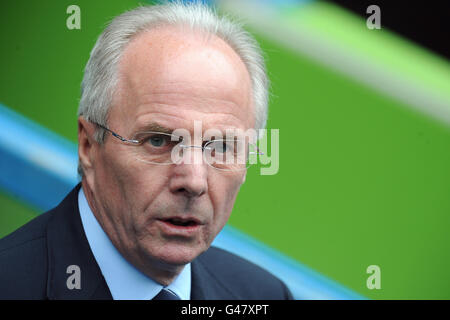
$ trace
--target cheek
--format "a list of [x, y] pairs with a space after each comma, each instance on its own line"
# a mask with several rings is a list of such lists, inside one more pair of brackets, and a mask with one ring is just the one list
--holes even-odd
[[147, 221], [154, 212], [154, 207], [158, 200], [162, 199], [161, 195], [166, 196], [168, 188], [168, 180], [170, 167], [168, 166], [146, 164], [137, 160], [130, 155], [130, 157], [114, 160], [114, 164], [112, 170], [115, 171], [114, 176], [114, 181], [111, 183], [116, 183], [125, 203], [127, 211], [130, 215], [131, 222], [135, 230], [140, 230], [145, 225]]
[[122, 169], [117, 164], [115, 160], [110, 158], [107, 153], [106, 147], [96, 158], [94, 174], [95, 180], [95, 195], [99, 200], [99, 204], [103, 209], [103, 213], [109, 221], [116, 223], [120, 222], [120, 225], [124, 225], [122, 220], [125, 218], [121, 212], [126, 212], [126, 196], [124, 192], [125, 188], [122, 177]]
[[137, 195], [139, 190], [146, 190], [143, 183], [148, 175], [148, 171], [151, 171], [151, 168], [147, 168], [138, 161], [133, 151], [135, 147], [115, 143], [106, 146], [102, 161], [105, 172], [109, 177], [110, 183], [113, 185], [107, 186], [120, 190], [120, 192], [128, 197], [133, 197]]
[[[98, 155], [95, 173], [97, 194], [101, 195], [104, 204], [110, 207], [110, 212], [117, 212], [121, 215], [125, 212], [132, 213], [137, 208], [142, 207], [142, 193], [149, 190], [141, 184], [145, 177], [145, 171], [138, 165], [134, 159], [129, 153], [126, 146], [117, 146], [117, 144], [106, 144], [103, 152]], [[123, 216], [124, 220], [127, 217]]]
[[238, 177], [222, 177], [222, 179], [217, 178], [213, 181], [218, 181], [211, 188], [210, 195], [214, 205], [215, 209], [215, 219], [218, 227], [222, 228], [228, 220], [232, 210], [238, 193], [241, 185], [243, 175]]
[[146, 165], [134, 160], [126, 160], [117, 165], [113, 168], [114, 174], [114, 181], [111, 182], [116, 183], [117, 187], [128, 207], [131, 213], [143, 213], [150, 204], [152, 200], [156, 198], [158, 193], [163, 191], [166, 178], [160, 167], [154, 168], [149, 165]]

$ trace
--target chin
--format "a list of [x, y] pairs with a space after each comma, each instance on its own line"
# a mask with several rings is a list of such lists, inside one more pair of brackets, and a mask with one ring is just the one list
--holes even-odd
[[152, 252], [146, 252], [154, 259], [168, 265], [176, 266], [180, 266], [188, 264], [196, 258], [207, 249], [204, 245], [195, 247], [189, 245], [177, 244], [167, 244], [163, 246]]

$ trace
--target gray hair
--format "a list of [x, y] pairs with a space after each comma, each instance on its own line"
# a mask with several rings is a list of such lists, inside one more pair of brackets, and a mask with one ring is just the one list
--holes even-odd
[[[238, 55], [245, 65], [249, 73], [252, 85], [255, 116], [255, 129], [264, 129], [266, 124], [268, 111], [268, 90], [269, 84], [262, 52], [257, 42], [240, 24], [225, 17], [219, 17], [215, 11], [201, 2], [187, 3], [180, 1], [175, 1], [170, 3], [148, 6], [141, 6], [115, 17], [98, 38], [84, 71], [84, 75], [81, 85], [81, 98], [77, 115], [107, 127], [108, 112], [112, 102], [114, 90], [118, 82], [118, 66], [125, 47], [136, 35], [160, 26], [189, 26], [193, 29], [217, 36], [226, 42]], [[96, 128], [95, 139], [101, 144], [104, 140], [104, 129]], [[81, 164], [79, 164], [78, 173], [83, 176]]]

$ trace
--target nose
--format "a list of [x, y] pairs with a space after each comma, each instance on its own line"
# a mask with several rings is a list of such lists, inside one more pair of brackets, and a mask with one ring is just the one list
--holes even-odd
[[174, 165], [174, 168], [170, 179], [169, 186], [171, 192], [177, 194], [182, 194], [188, 197], [199, 197], [208, 191], [208, 165], [202, 161], [202, 149], [193, 149], [185, 150], [182, 162]]

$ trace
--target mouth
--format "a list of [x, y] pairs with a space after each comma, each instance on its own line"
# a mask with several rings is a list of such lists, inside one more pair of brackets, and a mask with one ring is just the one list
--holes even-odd
[[175, 217], [176, 218], [172, 218], [164, 219], [161, 221], [177, 226], [184, 227], [195, 226], [199, 224], [196, 220], [192, 219], [183, 219]]
[[177, 234], [194, 232], [200, 228], [203, 224], [198, 219], [191, 217], [168, 217], [170, 218], [159, 219], [163, 226], [166, 233]]

